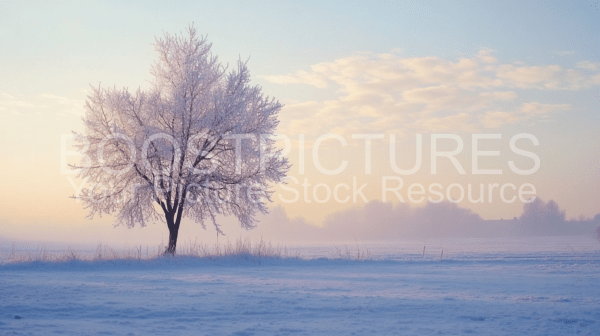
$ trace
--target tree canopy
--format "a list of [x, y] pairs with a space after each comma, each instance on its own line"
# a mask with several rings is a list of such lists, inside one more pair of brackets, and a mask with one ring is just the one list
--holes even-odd
[[148, 91], [94, 87], [86, 102], [83, 133], [76, 135], [79, 148], [85, 155], [81, 164], [79, 177], [86, 179], [89, 184], [77, 196], [88, 210], [90, 218], [97, 214], [115, 214], [118, 224], [133, 227], [137, 224], [144, 226], [149, 222], [161, 218], [165, 218], [170, 234], [168, 253], [175, 253], [178, 230], [182, 217], [188, 217], [205, 227], [205, 220], [210, 220], [218, 232], [222, 234], [216, 215], [235, 215], [243, 228], [253, 228], [255, 213], [267, 213], [266, 201], [270, 201], [269, 185], [283, 180], [289, 168], [288, 161], [275, 146], [274, 134], [282, 105], [274, 99], [263, 95], [259, 86], [252, 86], [246, 62], [238, 61], [237, 66], [230, 70], [223, 66], [211, 52], [211, 44], [190, 25], [185, 34], [173, 35], [166, 33], [154, 43], [159, 57], [152, 67], [152, 88]]

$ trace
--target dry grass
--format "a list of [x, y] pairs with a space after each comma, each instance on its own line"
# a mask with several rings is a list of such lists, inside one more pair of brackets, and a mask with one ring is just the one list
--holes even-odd
[[[258, 243], [253, 244], [250, 239], [239, 239], [234, 243], [228, 242], [225, 244], [216, 244], [211, 247], [207, 244], [194, 242], [188, 242], [177, 248], [177, 256], [190, 256], [204, 258], [229, 257], [238, 257], [243, 259], [254, 258], [258, 259], [269, 258], [273, 258], [292, 257], [288, 254], [287, 247], [278, 245], [274, 247], [269, 241], [268, 243], [261, 239]], [[161, 250], [162, 246], [158, 248]]]
[[[34, 250], [23, 251], [17, 249], [13, 243], [11, 250], [0, 257], [0, 262], [7, 263], [34, 262], [62, 262], [75, 260], [86, 261], [129, 260], [149, 260], [159, 258], [170, 258], [164, 255], [165, 246], [160, 245], [155, 248], [151, 248], [139, 246], [121, 250], [114, 249], [106, 245], [99, 244], [94, 252], [76, 250], [70, 247], [62, 251], [48, 251], [42, 244]], [[203, 243], [189, 242], [178, 245], [176, 257], [193, 257], [211, 259], [227, 257], [236, 259], [260, 261], [261, 259], [291, 257], [299, 257], [289, 255], [286, 246], [274, 246], [269, 242], [261, 240], [253, 244], [249, 239], [239, 239], [234, 243], [216, 244], [211, 246]]]
[[366, 260], [371, 258], [370, 252], [366, 245], [364, 246], [364, 250], [362, 250], [356, 241], [356, 249], [347, 247], [349, 246], [345, 244], [343, 249], [334, 245], [334, 247], [336, 250], [336, 254], [340, 259], [351, 260]]

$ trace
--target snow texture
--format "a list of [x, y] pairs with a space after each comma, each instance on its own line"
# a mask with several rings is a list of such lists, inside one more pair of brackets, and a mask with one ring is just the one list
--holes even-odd
[[0, 335], [47, 335], [57, 333], [68, 335], [356, 335], [444, 335], [467, 334], [492, 335], [597, 335], [600, 326], [600, 249], [592, 249], [590, 238], [588, 248], [569, 248], [569, 252], [543, 252], [534, 246], [529, 252], [463, 252], [444, 257], [432, 252], [394, 255], [389, 244], [387, 254], [378, 252], [371, 260], [320, 258], [264, 258], [259, 260], [246, 256], [206, 259], [183, 257], [137, 260], [12, 263], [0, 264]]

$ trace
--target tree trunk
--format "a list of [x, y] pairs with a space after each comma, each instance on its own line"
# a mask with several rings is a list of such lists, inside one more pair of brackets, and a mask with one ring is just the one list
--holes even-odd
[[173, 215], [165, 214], [169, 231], [169, 241], [167, 249], [165, 251], [165, 255], [170, 255], [174, 256], [176, 253], [176, 249], [177, 241], [179, 226], [179, 221], [175, 221]]

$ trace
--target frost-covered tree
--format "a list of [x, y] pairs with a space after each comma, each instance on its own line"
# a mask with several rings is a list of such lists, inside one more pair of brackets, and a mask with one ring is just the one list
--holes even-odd
[[75, 197], [82, 201], [91, 219], [96, 214], [116, 214], [117, 224], [133, 227], [137, 224], [144, 226], [150, 221], [164, 218], [169, 230], [169, 242], [165, 253], [175, 254], [179, 227], [183, 217], [188, 217], [205, 227], [205, 220], [211, 220], [218, 233], [222, 232], [216, 220], [217, 215], [234, 215], [239, 219], [241, 226], [248, 229], [254, 226], [254, 215], [258, 212], [267, 213], [266, 201], [270, 201], [269, 185], [283, 180], [289, 168], [288, 161], [275, 146], [274, 134], [281, 106], [279, 102], [263, 95], [259, 86], [250, 86], [250, 77], [245, 62], [238, 61], [236, 69], [228, 71], [210, 51], [211, 45], [190, 26], [185, 34], [173, 35], [166, 33], [155, 41], [158, 59], [151, 69], [153, 80], [151, 90], [131, 92], [127, 89], [94, 88], [86, 102], [83, 133], [76, 134], [79, 150], [85, 154], [81, 164], [73, 167], [81, 169], [79, 175], [88, 184]]
[[558, 205], [555, 201], [551, 200], [546, 203], [538, 197], [533, 202], [524, 204], [524, 211], [520, 218], [522, 220], [533, 223], [553, 224], [565, 222], [565, 211], [560, 209]]

